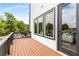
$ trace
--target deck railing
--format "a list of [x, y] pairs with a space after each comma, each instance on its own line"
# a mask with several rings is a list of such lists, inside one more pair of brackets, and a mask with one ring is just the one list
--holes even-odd
[[31, 32], [21, 32], [17, 33], [10, 33], [9, 35], [0, 37], [0, 56], [5, 56], [10, 54], [10, 45], [12, 44], [12, 40], [20, 38], [26, 38], [27, 36], [27, 38], [31, 37]]
[[31, 32], [17, 32], [19, 33], [14, 33], [14, 39], [24, 38], [28, 38], [31, 37]]

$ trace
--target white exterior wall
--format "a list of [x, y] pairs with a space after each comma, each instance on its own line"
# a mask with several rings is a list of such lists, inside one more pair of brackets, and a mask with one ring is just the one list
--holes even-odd
[[[50, 48], [55, 49], [53, 50], [57, 50], [57, 4], [51, 3], [53, 4], [49, 4], [45, 3], [47, 4], [43, 3], [32, 3], [31, 6], [31, 14], [30, 27], [30, 31], [32, 32], [31, 35], [32, 33], [32, 38], [33, 38], [43, 44], [49, 47]], [[44, 13], [52, 8], [55, 7], [55, 40], [53, 40], [39, 36], [38, 35], [34, 35], [34, 19]], [[43, 5], [43, 8], [40, 7]]]
[[[57, 42], [57, 40], [55, 36], [55, 40], [51, 40], [51, 39], [45, 38], [37, 35], [34, 35], [34, 18], [35, 18], [49, 10], [55, 6], [55, 4], [45, 4], [45, 3], [43, 4], [43, 3], [33, 3], [31, 4], [31, 25], [30, 25], [31, 28], [30, 29], [32, 33], [32, 37], [35, 38], [37, 40], [42, 43], [51, 48], [50, 48], [57, 49], [57, 43], [56, 42]], [[55, 25], [58, 25], [56, 24], [57, 21], [56, 21], [56, 19], [55, 19], [56, 22], [55, 23]], [[43, 8], [40, 7], [43, 5]], [[56, 34], [57, 32], [54, 33]], [[54, 35], [57, 36], [57, 35]], [[55, 31], [57, 31], [55, 30]], [[55, 9], [56, 10], [56, 9]], [[57, 18], [57, 17], [56, 17]], [[55, 27], [56, 27], [56, 26]]]

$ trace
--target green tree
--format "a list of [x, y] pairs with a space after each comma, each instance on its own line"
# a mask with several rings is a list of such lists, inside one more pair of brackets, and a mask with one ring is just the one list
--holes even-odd
[[22, 21], [17, 20], [13, 15], [13, 14], [7, 12], [3, 13], [5, 14], [6, 20], [3, 20], [3, 18], [0, 18], [0, 36], [6, 35], [12, 32], [25, 32], [29, 30], [28, 26], [29, 28], [28, 24], [26, 24]]
[[46, 31], [49, 33], [51, 33], [53, 29], [53, 24], [48, 23], [46, 26]]
[[0, 18], [0, 36], [3, 36], [8, 34], [9, 33], [7, 28], [6, 30], [5, 28], [5, 24]]
[[42, 22], [40, 22], [39, 25], [39, 33], [43, 32], [42, 31]]
[[69, 30], [69, 28], [68, 24], [63, 24], [62, 26], [62, 30]]
[[13, 16], [14, 15], [8, 12], [6, 12], [4, 13], [8, 21], [9, 20], [14, 20], [17, 19]]
[[24, 24], [23, 21], [19, 21], [21, 22], [18, 22], [17, 27], [18, 27], [20, 32], [23, 32], [28, 31], [28, 25]]

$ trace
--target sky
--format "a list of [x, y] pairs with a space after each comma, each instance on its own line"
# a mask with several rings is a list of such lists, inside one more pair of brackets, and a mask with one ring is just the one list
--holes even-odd
[[46, 15], [46, 25], [48, 23], [53, 24], [54, 22], [54, 11], [49, 13]]
[[76, 28], [76, 4], [74, 3], [75, 4], [71, 3], [73, 4], [69, 4], [63, 7], [62, 10], [62, 24], [67, 23], [68, 24], [70, 28]]
[[[29, 4], [27, 3], [0, 3], [0, 16], [5, 16], [4, 15], [4, 13], [7, 12], [12, 13], [17, 20], [21, 20], [25, 23], [28, 24], [29, 22]], [[5, 17], [3, 17], [3, 18], [4, 18]]]

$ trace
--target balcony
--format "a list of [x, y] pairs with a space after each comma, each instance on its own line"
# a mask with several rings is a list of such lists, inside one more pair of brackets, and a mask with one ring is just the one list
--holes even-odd
[[[61, 54], [50, 48], [44, 45], [32, 38], [31, 38], [29, 34], [25, 36], [24, 35], [20, 35], [24, 33], [15, 34], [14, 36], [14, 33], [12, 33], [9, 35], [8, 36], [5, 41], [1, 44], [0, 49], [0, 55], [5, 56], [7, 55], [8, 57], [8, 55], [13, 56], [63, 56]], [[3, 40], [4, 40], [4, 39], [3, 38]]]

